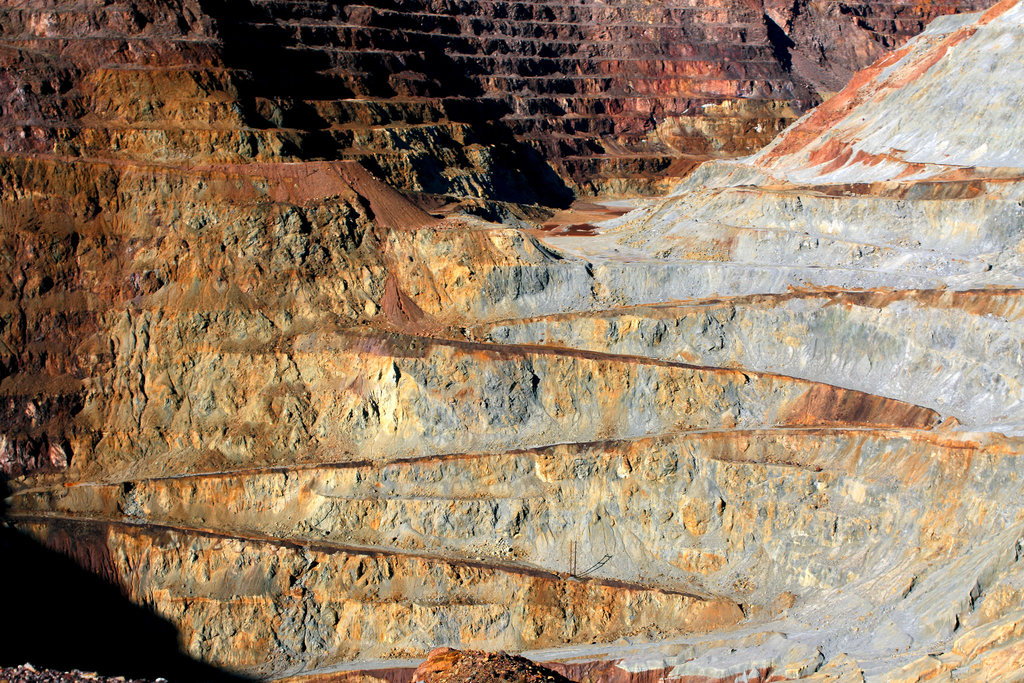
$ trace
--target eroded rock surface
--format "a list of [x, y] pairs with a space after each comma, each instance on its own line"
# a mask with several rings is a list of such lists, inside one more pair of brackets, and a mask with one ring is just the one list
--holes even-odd
[[[288, 124], [315, 103], [298, 96], [328, 77], [355, 78], [331, 59], [392, 59], [370, 48], [314, 54], [285, 40], [259, 59], [282, 67], [299, 54], [316, 79], [251, 81], [227, 47], [241, 35], [366, 36], [379, 15], [399, 21], [407, 10], [321, 3], [260, 3], [233, 17], [207, 4], [4, 7], [16, 74], [66, 73], [67, 79], [17, 86], [3, 115], [46, 122], [15, 127], [0, 163], [3, 256], [0, 466], [8, 480], [7, 521], [39, 542], [67, 555], [170, 623], [190, 656], [252, 677], [321, 680], [398, 667], [407, 674], [437, 646], [530, 652], [576, 680], [745, 680], [958, 677], [1014, 680], [1022, 661], [1022, 315], [1024, 158], [1020, 80], [1005, 77], [1024, 62], [1024, 5], [1006, 1], [983, 13], [945, 19], [870, 68], [754, 157], [705, 164], [666, 198], [583, 229], [518, 229], [463, 215], [436, 219], [328, 142], [341, 127]], [[513, 137], [477, 144], [437, 138], [436, 123], [422, 122], [423, 145], [399, 158], [436, 159], [444, 171], [375, 166], [379, 175], [418, 193], [504, 200], [480, 184], [523, 150]], [[186, 126], [185, 106], [210, 112], [210, 127]], [[435, 36], [462, 35], [437, 7]], [[196, 87], [179, 100], [164, 96], [185, 82]], [[733, 31], [728, 12], [707, 30]], [[419, 172], [446, 187], [414, 186]], [[395, 79], [423, 84], [412, 66]], [[281, 19], [298, 8], [320, 19]]]

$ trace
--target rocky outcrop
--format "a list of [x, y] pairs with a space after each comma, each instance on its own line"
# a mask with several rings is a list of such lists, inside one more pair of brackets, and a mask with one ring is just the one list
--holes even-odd
[[[383, 668], [410, 672], [437, 646], [529, 652], [578, 680], [705, 680], [1012, 675], [1020, 665], [1022, 573], [1021, 227], [1024, 223], [1020, 83], [1004, 74], [1022, 61], [1023, 6], [1006, 0], [983, 14], [947, 18], [865, 71], [754, 157], [704, 164], [668, 196], [618, 216], [527, 229], [426, 212], [341, 152], [305, 159], [337, 131], [331, 125], [288, 126], [318, 78], [353, 74], [315, 61], [302, 78], [247, 81], [245, 74], [318, 56], [287, 41], [263, 56], [231, 53], [231, 40], [283, 31], [284, 19], [201, 5], [89, 9], [4, 8], [21, 41], [53, 40], [53, 53], [11, 48], [24, 79], [60, 63], [69, 80], [33, 81], [3, 112], [51, 123], [20, 127], [0, 162], [0, 207], [4, 221], [0, 364], [7, 524], [101, 577], [172, 626], [186, 654], [251, 677], [371, 678]], [[424, 121], [424, 143], [409, 154], [443, 160], [445, 188], [430, 190], [379, 163], [378, 174], [425, 196], [483, 188], [499, 149], [526, 154], [514, 137], [453, 147]], [[382, 11], [365, 6], [301, 3], [325, 20], [293, 23], [299, 35], [331, 35], [334, 11], [361, 12], [342, 28], [360, 36]], [[208, 129], [174, 124], [179, 106], [212, 111]], [[126, 122], [152, 112], [153, 127], [111, 124], [127, 106]], [[446, 149], [461, 149], [470, 166], [456, 174]], [[458, 35], [439, 10], [435, 35]], [[89, 67], [75, 32], [95, 43]], [[184, 82], [196, 85], [187, 98], [166, 97]], [[293, 3], [254, 7], [283, 14]], [[179, 69], [158, 66], [178, 54]]]
[[818, 92], [828, 94], [842, 90], [853, 75], [889, 50], [899, 47], [906, 38], [918, 34], [935, 17], [969, 9], [984, 10], [991, 3], [980, 3], [972, 5], [924, 1], [900, 3], [854, 2], [823, 2], [816, 0], [766, 0], [764, 7], [769, 36], [783, 61], [798, 77], [813, 85]]
[[456, 683], [472, 681], [507, 681], [519, 683], [570, 683], [568, 679], [556, 672], [538, 665], [528, 659], [504, 653], [494, 654], [470, 651], [461, 651], [448, 648], [440, 648], [431, 652], [425, 662], [419, 666], [413, 674], [413, 679], [427, 683]]

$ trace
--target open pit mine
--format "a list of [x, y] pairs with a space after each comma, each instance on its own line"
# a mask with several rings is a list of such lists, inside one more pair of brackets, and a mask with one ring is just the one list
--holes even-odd
[[721, 683], [784, 681], [1024, 681], [1024, 1], [690, 0], [364, 0], [5, 0], [0, 8], [0, 301], [1, 665], [30, 678], [33, 666], [176, 681]]

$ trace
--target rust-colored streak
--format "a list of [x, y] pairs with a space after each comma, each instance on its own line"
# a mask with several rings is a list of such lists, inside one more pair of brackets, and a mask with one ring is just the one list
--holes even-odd
[[770, 167], [772, 163], [783, 157], [801, 150], [815, 141], [833, 125], [843, 119], [866, 99], [869, 94], [868, 88], [888, 67], [902, 59], [910, 52], [906, 47], [885, 55], [869, 67], [857, 73], [843, 90], [819, 106], [801, 122], [789, 130], [769, 152], [759, 157], [757, 161], [759, 166]]
[[[918, 79], [945, 57], [949, 50], [973, 36], [977, 29], [976, 24], [956, 30], [929, 49], [898, 67], [883, 80], [879, 80], [884, 71], [912, 54], [909, 47], [891, 52], [854, 76], [845, 89], [818, 107], [802, 122], [788, 131], [774, 148], [757, 160], [758, 165], [767, 168], [783, 157], [797, 152], [822, 139], [822, 135], [853, 112], [859, 106], [869, 99], [887, 91], [898, 89]], [[811, 165], [827, 164], [823, 171], [827, 173], [843, 166], [850, 159], [850, 146], [855, 141], [826, 138], [824, 143], [811, 153]], [[1012, 0], [1003, 0], [1003, 6], [992, 18], [1015, 4]]]
[[278, 679], [277, 683], [412, 683], [414, 679], [413, 675], [417, 667], [402, 667], [385, 667], [373, 669], [356, 669], [331, 672], [304, 674]]
[[929, 429], [939, 422], [939, 414], [930, 409], [870, 394], [824, 385], [814, 385], [802, 394], [787, 411], [783, 419], [785, 423], [794, 425], [833, 424], [885, 426], [918, 429]]
[[[192, 171], [223, 174], [227, 182], [221, 190], [228, 196], [244, 192], [253, 198], [263, 194], [272, 201], [305, 204], [354, 192], [368, 202], [376, 227], [388, 230], [412, 230], [437, 224], [438, 220], [416, 206], [398, 191], [376, 178], [356, 161], [322, 161], [321, 162], [281, 163], [260, 162], [249, 164], [222, 164], [193, 167]], [[235, 181], [240, 178], [247, 180], [246, 185], [240, 187]], [[262, 187], [258, 190], [254, 184], [262, 180]]]
[[356, 191], [369, 201], [375, 224], [380, 227], [390, 230], [412, 230], [435, 225], [440, 221], [416, 206], [403, 195], [390, 186], [382, 182], [369, 173], [362, 165], [354, 162], [332, 164], [332, 168]]
[[659, 683], [665, 679], [674, 667], [668, 667], [645, 669], [638, 671], [629, 671], [618, 666], [619, 660], [597, 660], [581, 662], [545, 662], [544, 665], [558, 672], [569, 679], [581, 683]]
[[995, 4], [983, 13], [977, 22], [978, 25], [986, 25], [990, 23], [995, 19], [1011, 9], [1017, 5], [1020, 0], [1001, 0]]
[[380, 305], [385, 317], [399, 331], [409, 334], [423, 334], [435, 331], [440, 327], [412, 299], [401, 290], [394, 275], [388, 275], [385, 285], [385, 290]]
[[599, 231], [598, 227], [590, 223], [573, 223], [564, 225], [560, 225], [556, 223], [544, 223], [542, 231], [535, 231], [542, 235], [575, 236], [593, 236]]

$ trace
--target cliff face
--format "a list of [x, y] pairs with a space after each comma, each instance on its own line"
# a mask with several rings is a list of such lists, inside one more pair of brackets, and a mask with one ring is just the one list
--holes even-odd
[[[525, 192], [546, 193], [546, 180], [507, 163], [532, 157], [496, 116], [484, 127], [433, 113], [449, 77], [459, 76], [468, 98], [480, 94], [478, 74], [432, 58], [390, 70], [389, 91], [368, 99], [380, 80], [329, 60], [394, 58], [391, 52], [307, 48], [315, 36], [369, 36], [376, 16], [399, 22], [405, 9], [319, 3], [254, 4], [245, 12], [209, 5], [6, 6], [7, 146], [0, 165], [3, 256], [0, 466], [8, 480], [7, 522], [111, 582], [174, 626], [184, 652], [212, 664], [257, 677], [330, 674], [372, 659], [421, 658], [438, 645], [547, 652], [569, 675], [703, 680], [1011, 673], [1021, 666], [1021, 481], [1024, 156], [1020, 82], [1007, 77], [1022, 61], [1023, 6], [1005, 1], [984, 14], [947, 18], [874, 65], [751, 159], [706, 163], [666, 198], [593, 228], [557, 231], [515, 229], [467, 216], [432, 217], [364, 168], [416, 193], [506, 200], [486, 185], [516, 167]], [[347, 127], [330, 118], [346, 106], [379, 112], [382, 123]], [[397, 30], [398, 40], [461, 35], [436, 8], [437, 31]], [[351, 98], [314, 99], [324, 78], [350, 79]], [[425, 116], [393, 138], [395, 116], [416, 106]], [[331, 145], [362, 133], [380, 135], [380, 147]], [[238, 50], [262, 31], [276, 37], [267, 51]]]

